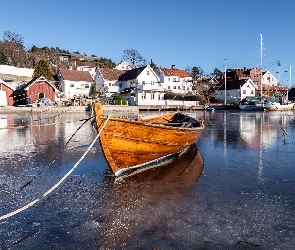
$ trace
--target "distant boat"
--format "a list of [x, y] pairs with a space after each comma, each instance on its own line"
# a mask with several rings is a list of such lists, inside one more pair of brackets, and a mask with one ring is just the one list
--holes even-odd
[[248, 96], [242, 100], [239, 104], [239, 108], [242, 110], [247, 111], [259, 111], [263, 110], [263, 102], [261, 96]]
[[209, 106], [205, 108], [207, 109], [205, 110], [210, 111], [215, 111], [215, 108], [211, 106]]
[[270, 97], [264, 101], [263, 105], [263, 109], [269, 111], [281, 111], [290, 110], [294, 108], [294, 103], [288, 102], [286, 102], [281, 98], [270, 96], [272, 97]]
[[99, 138], [104, 155], [112, 172], [118, 177], [140, 169], [145, 169], [176, 156], [185, 150], [197, 141], [204, 127], [203, 118], [199, 121], [189, 116], [179, 112], [171, 113], [153, 118], [132, 120], [128, 119], [103, 116], [102, 104], [96, 102], [94, 107], [95, 115], [95, 121], [97, 129], [100, 134]]
[[206, 110], [209, 111], [222, 110], [226, 109], [226, 105], [217, 103], [215, 104], [210, 104], [206, 106]]

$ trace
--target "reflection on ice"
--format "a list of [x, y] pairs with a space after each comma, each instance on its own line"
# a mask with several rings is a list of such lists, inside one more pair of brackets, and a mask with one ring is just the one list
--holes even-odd
[[[229, 112], [220, 110], [213, 113], [200, 111], [189, 114], [198, 118], [205, 117], [205, 127], [196, 146], [173, 163], [122, 179], [116, 180], [107, 174], [108, 166], [97, 142], [79, 167], [53, 192], [43, 200], [26, 210], [6, 220], [0, 221], [0, 248], [13, 250], [18, 249], [252, 249], [291, 249], [295, 245], [294, 232], [294, 189], [295, 169], [293, 165], [295, 148], [295, 132], [294, 111], [288, 112], [288, 116], [281, 112]], [[81, 124], [78, 119], [85, 118], [85, 114], [63, 114], [54, 118], [56, 125], [36, 128], [31, 127], [19, 130], [4, 130], [0, 130], [1, 142], [5, 140], [6, 145], [0, 144], [1, 157], [0, 172], [0, 199], [26, 183], [43, 168], [49, 164]], [[49, 169], [21, 192], [10, 199], [0, 203], [0, 215], [7, 213], [41, 195], [54, 185], [78, 160], [96, 135], [90, 125], [86, 125], [69, 144], [66, 149]], [[25, 116], [7, 115], [7, 126], [12, 126], [19, 117], [26, 121]], [[283, 144], [282, 127], [289, 133]], [[41, 121], [36, 115], [32, 122]], [[6, 137], [11, 137], [12, 147]]]

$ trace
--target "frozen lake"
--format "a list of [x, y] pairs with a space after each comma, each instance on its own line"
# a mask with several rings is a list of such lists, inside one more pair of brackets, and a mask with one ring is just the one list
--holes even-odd
[[[205, 128], [196, 145], [174, 162], [162, 168], [118, 181], [111, 177], [98, 141], [77, 167], [56, 189], [44, 196], [79, 160], [93, 141], [96, 135], [89, 121], [82, 120], [90, 117], [91, 113], [0, 114], [0, 219], [0, 249], [173, 249], [292, 249], [295, 245], [295, 218], [294, 214], [295, 180], [294, 154], [295, 150], [295, 116], [293, 111], [279, 112], [255, 112], [221, 111], [197, 111], [189, 115], [205, 119]], [[25, 208], [17, 214], [2, 218], [21, 208]], [[127, 114], [132, 118], [136, 114]], [[34, 205], [27, 205], [38, 200]], [[141, 116], [149, 114], [141, 112]]]

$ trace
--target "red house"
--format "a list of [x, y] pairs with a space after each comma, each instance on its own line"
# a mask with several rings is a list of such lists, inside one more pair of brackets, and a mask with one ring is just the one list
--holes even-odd
[[14, 96], [15, 88], [8, 83], [4, 81], [0, 80], [0, 106], [13, 106], [14, 104]]
[[18, 96], [23, 96], [14, 102], [18, 104], [16, 105], [24, 105], [28, 104], [33, 103], [42, 98], [49, 98], [52, 102], [56, 102], [55, 101], [56, 92], [58, 92], [58, 90], [55, 86], [54, 84], [53, 84], [44, 77], [40, 76], [41, 77], [36, 77], [26, 84], [22, 85], [18, 90], [18, 94], [15, 95]]

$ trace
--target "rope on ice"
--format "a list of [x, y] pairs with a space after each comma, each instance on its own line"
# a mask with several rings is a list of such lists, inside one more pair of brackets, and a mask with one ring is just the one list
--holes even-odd
[[84, 121], [72, 135], [69, 139], [64, 146], [50, 163], [41, 171], [36, 175], [29, 181], [23, 185], [19, 188], [12, 192], [6, 195], [4, 198], [0, 199], [0, 203], [12, 197], [16, 194], [23, 190], [26, 187], [34, 181], [44, 173], [56, 160], [59, 156], [65, 149], [74, 136], [82, 127], [82, 126], [92, 118], [94, 117], [91, 117], [86, 119], [80, 120], [78, 121]]
[[105, 127], [110, 117], [110, 115], [109, 115], [103, 126], [86, 151], [74, 166], [62, 177], [60, 181], [59, 181], [51, 188], [40, 197], [41, 198], [36, 199], [28, 204], [7, 214], [0, 216], [0, 220], [6, 219], [15, 215], [20, 212], [24, 211], [38, 202], [42, 199], [43, 199], [53, 191], [70, 175], [76, 168], [85, 157], [90, 150], [91, 149]]

